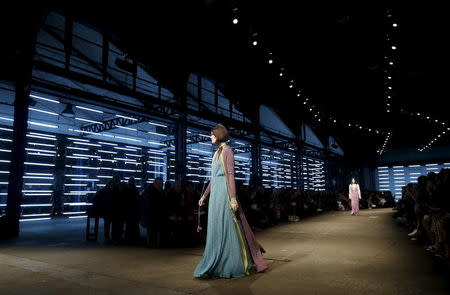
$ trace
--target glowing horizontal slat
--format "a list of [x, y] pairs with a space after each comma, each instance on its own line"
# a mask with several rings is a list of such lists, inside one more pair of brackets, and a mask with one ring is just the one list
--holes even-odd
[[73, 178], [70, 180], [75, 181], [99, 181], [99, 179], [95, 179], [94, 177], [94, 179], [84, 178]]
[[54, 164], [41, 163], [29, 162], [24, 162], [25, 165], [41, 166], [52, 167], [53, 167], [56, 165]]
[[67, 149], [74, 150], [89, 151], [89, 149], [88, 148], [74, 147], [67, 147]]
[[137, 151], [135, 149], [122, 147], [114, 147], [114, 149], [124, 150], [131, 151]]
[[87, 216], [69, 216], [70, 219], [83, 218], [87, 218]]
[[50, 102], [59, 104], [60, 102], [56, 100], [47, 98], [45, 97], [40, 96], [32, 94], [30, 94], [30, 98], [31, 97], [42, 100]]
[[167, 125], [164, 125], [159, 123], [151, 122], [147, 122], [150, 124], [156, 126], [163, 127], [167, 128]]
[[59, 116], [59, 114], [57, 113], [43, 110], [31, 107], [29, 107], [30, 110], [38, 112], [47, 114], [57, 116]]
[[23, 222], [36, 221], [49, 220], [52, 218], [32, 218], [30, 219], [21, 219], [18, 221]]
[[138, 119], [132, 117], [121, 115], [116, 114], [116, 118], [117, 117], [128, 119], [134, 121], [138, 121]]
[[103, 113], [103, 111], [90, 108], [81, 106], [75, 106], [76, 108], [85, 110], [97, 113]]
[[97, 167], [79, 166], [70, 166], [73, 168], [84, 169], [94, 170], [98, 170], [101, 168]]
[[28, 145], [35, 145], [49, 147], [55, 147], [54, 143], [53, 145], [51, 144], [38, 143], [34, 142], [33, 142], [28, 142]]
[[168, 135], [159, 133], [156, 132], [148, 131], [149, 134], [160, 136], [166, 137]]
[[123, 129], [133, 131], [137, 131], [135, 132], [139, 131], [135, 128], [132, 128], [118, 125], [114, 126], [121, 129]]
[[82, 142], [76, 141], [78, 142], [72, 142], [75, 144], [81, 145], [94, 146], [99, 147], [102, 145], [98, 144], [90, 143], [86, 142]]
[[75, 121], [76, 120], [92, 123], [97, 124], [104, 124], [101, 122], [97, 121], [83, 118], [79, 117], [75, 117]]
[[104, 145], [117, 146], [117, 144], [113, 143], [105, 142], [101, 141], [97, 142]]
[[29, 137], [43, 139], [49, 140], [56, 141], [56, 138], [52, 137], [47, 137], [38, 135], [28, 134], [25, 136]]
[[162, 146], [165, 146], [165, 144], [156, 142], [154, 141], [146, 141], [150, 144]]
[[51, 124], [42, 123], [30, 121], [28, 121], [28, 124], [38, 126], [52, 128], [57, 129], [58, 127], [58, 126]]

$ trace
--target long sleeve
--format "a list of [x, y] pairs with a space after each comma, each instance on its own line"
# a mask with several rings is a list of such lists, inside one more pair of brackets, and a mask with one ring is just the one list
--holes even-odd
[[211, 184], [211, 180], [208, 184], [208, 185], [206, 189], [201, 197], [205, 197], [204, 198], [208, 197], [209, 193], [210, 195]]
[[350, 199], [351, 191], [351, 183], [349, 186], [349, 194], [348, 195]]
[[357, 189], [359, 198], [361, 199], [361, 193], [360, 188], [358, 183], [357, 185]]
[[222, 153], [227, 173], [226, 178], [227, 176], [227, 181], [228, 189], [232, 202], [236, 200], [236, 192], [235, 179], [234, 158], [233, 152], [230, 147], [225, 147]]

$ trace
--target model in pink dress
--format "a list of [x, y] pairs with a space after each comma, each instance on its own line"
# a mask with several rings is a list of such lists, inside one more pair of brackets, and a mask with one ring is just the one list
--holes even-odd
[[361, 198], [361, 194], [359, 185], [353, 177], [351, 183], [349, 186], [349, 198], [351, 201], [351, 206], [352, 208], [351, 215], [358, 215], [359, 213], [359, 201]]

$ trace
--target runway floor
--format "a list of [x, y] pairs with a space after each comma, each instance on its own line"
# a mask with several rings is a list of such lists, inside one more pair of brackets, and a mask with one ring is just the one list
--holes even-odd
[[447, 267], [428, 256], [421, 245], [407, 239], [407, 231], [394, 223], [391, 209], [362, 210], [360, 216], [350, 216], [348, 212], [330, 212], [293, 223], [279, 225], [256, 233], [257, 240], [267, 249], [265, 256], [269, 268], [267, 272], [237, 279], [199, 280], [193, 278], [192, 273], [202, 254], [203, 248], [163, 249], [151, 249], [140, 246], [122, 246], [104, 245], [101, 240], [97, 242], [86, 242], [84, 236], [85, 220], [55, 221], [42, 221], [22, 224], [22, 236], [16, 241], [0, 242], [0, 294], [16, 295], [53, 294], [57, 295], [82, 294], [231, 294], [235, 295], [248, 294], [423, 294], [450, 294], [450, 287], [446, 280]]

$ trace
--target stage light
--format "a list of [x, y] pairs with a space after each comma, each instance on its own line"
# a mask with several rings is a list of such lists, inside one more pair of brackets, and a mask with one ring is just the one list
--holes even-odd
[[233, 20], [233, 24], [238, 24], [238, 18], [235, 17]]
[[397, 27], [398, 25], [395, 23], [393, 23], [393, 27]]
[[390, 79], [393, 77], [389, 76], [386, 78]]
[[393, 62], [389, 62], [390, 65], [393, 65]]
[[282, 77], [283, 75], [283, 73], [280, 73], [279, 76]]
[[65, 116], [66, 117], [71, 117], [71, 118], [75, 117], [75, 113], [74, 113], [72, 104], [67, 104], [65, 109], [62, 111], [61, 115]]
[[394, 50], [396, 50], [398, 48], [395, 46], [390, 47]]
[[258, 43], [255, 39], [255, 42], [254, 40], [252, 44], [255, 46], [257, 46]]

